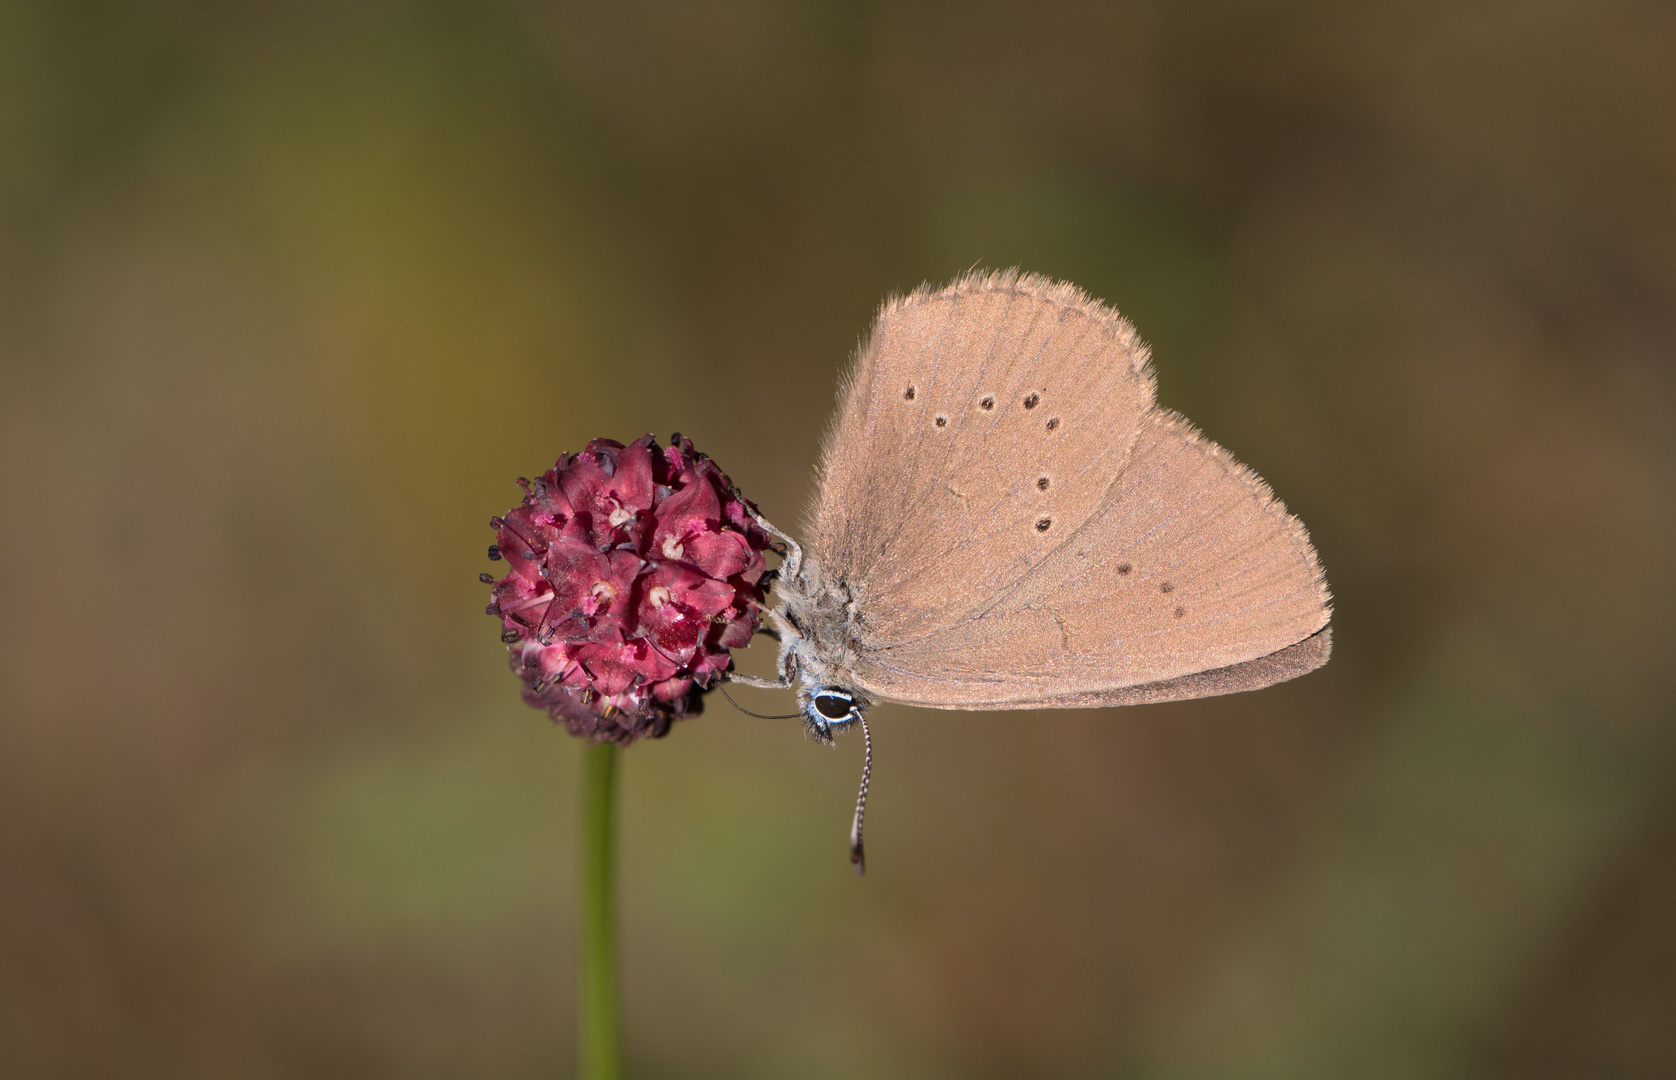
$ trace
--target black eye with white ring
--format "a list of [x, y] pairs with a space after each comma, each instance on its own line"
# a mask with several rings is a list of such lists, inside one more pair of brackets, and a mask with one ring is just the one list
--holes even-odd
[[813, 703], [816, 711], [823, 718], [829, 721], [837, 721], [845, 719], [853, 713], [855, 705], [854, 698], [846, 692], [826, 689], [813, 693]]

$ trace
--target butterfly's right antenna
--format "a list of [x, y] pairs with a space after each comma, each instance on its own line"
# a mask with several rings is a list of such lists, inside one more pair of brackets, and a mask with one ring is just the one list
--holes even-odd
[[864, 713], [858, 713], [864, 739], [864, 764], [850, 836], [850, 857], [859, 875], [865, 874], [865, 859], [862, 834], [864, 813], [870, 779], [872, 759], [871, 739]]

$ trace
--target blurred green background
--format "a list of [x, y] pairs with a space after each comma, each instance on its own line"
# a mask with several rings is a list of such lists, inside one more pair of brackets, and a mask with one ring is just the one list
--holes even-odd
[[627, 3], [0, 3], [0, 1073], [8, 1077], [557, 1077], [571, 1074], [575, 745], [519, 701], [476, 576], [514, 484], [595, 435], [691, 434], [778, 523], [798, 522], [838, 372], [883, 296], [977, 266], [1018, 266], [1075, 281], [1125, 311], [1154, 346], [1161, 396], [1262, 473], [1312, 530], [1337, 598], [1335, 659], [1316, 675], [1253, 695], [1118, 711], [987, 715], [881, 708], [867, 879], [855, 880], [843, 851], [860, 745], [828, 751], [724, 704], [625, 757], [624, 922], [629, 1060], [637, 1077], [1094, 1078], [1658, 1077], [1676, 1074], [1676, 115], [1676, 17], [1667, 5], [1623, 3]]

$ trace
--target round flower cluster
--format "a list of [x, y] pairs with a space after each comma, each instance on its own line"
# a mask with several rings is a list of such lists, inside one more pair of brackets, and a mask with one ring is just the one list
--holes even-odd
[[699, 714], [704, 693], [731, 665], [729, 649], [747, 645], [760, 624], [765, 551], [772, 541], [724, 473], [678, 433], [665, 449], [649, 434], [629, 445], [597, 438], [581, 454], [565, 455], [538, 480], [519, 480], [526, 493], [522, 505], [491, 521], [499, 536], [488, 557], [507, 560], [511, 572], [497, 581], [482, 574], [494, 587], [488, 613], [501, 619], [512, 668], [523, 679], [525, 702], [545, 709], [573, 735], [626, 744], [639, 737], [662, 737], [674, 720]]

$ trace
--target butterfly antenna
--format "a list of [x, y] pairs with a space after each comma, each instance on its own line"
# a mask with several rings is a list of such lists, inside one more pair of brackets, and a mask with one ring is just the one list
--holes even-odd
[[725, 686], [718, 686], [726, 699], [739, 711], [745, 714], [756, 718], [772, 720], [799, 718], [803, 714], [799, 713], [781, 715], [768, 715], [756, 713], [739, 706], [727, 691]]
[[865, 874], [865, 858], [863, 842], [863, 820], [870, 779], [872, 760], [872, 753], [870, 733], [864, 714], [858, 714], [864, 738], [864, 764], [850, 836], [850, 857], [859, 875]]

